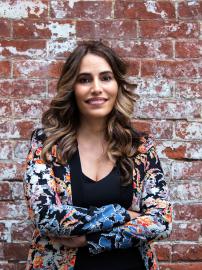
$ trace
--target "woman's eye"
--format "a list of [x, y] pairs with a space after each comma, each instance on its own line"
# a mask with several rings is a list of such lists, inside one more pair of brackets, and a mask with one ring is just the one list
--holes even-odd
[[101, 78], [105, 81], [109, 81], [112, 80], [112, 77], [107, 75], [106, 75]]
[[78, 82], [82, 84], [89, 83], [90, 82], [90, 78], [80, 78], [79, 77]]

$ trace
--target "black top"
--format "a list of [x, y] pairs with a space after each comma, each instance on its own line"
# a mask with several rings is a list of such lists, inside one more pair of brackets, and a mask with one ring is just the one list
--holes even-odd
[[[132, 184], [122, 188], [120, 181], [120, 174], [118, 166], [115, 165], [111, 172], [106, 176], [102, 179], [96, 182], [85, 175], [82, 172], [79, 154], [78, 150], [77, 152], [70, 162], [70, 170], [72, 182], [72, 192], [73, 204], [76, 206], [87, 207], [94, 206], [99, 207], [107, 204], [114, 203], [118, 203], [127, 209], [129, 208], [132, 202]], [[140, 255], [139, 251], [136, 247], [128, 249], [117, 249], [100, 253], [96, 255], [91, 255], [88, 251], [88, 247], [83, 247], [78, 249], [77, 255], [76, 259], [75, 270], [133, 270], [137, 269], [140, 270], [144, 270], [145, 268], [144, 264]], [[96, 237], [97, 233], [93, 233], [88, 236], [89, 239], [93, 239], [93, 237]]]

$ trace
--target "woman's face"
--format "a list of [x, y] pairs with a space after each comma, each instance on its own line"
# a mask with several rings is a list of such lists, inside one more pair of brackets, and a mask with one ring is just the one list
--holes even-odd
[[106, 118], [108, 114], [112, 111], [117, 97], [118, 91], [118, 86], [117, 82], [114, 77], [112, 70], [110, 66], [105, 59], [99, 56], [89, 53], [83, 57], [80, 66], [79, 74], [78, 74], [76, 83], [74, 87], [76, 101], [78, 108], [80, 112], [83, 117], [92, 118]]

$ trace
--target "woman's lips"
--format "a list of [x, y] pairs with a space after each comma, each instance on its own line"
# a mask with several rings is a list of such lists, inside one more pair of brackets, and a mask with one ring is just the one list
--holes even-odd
[[106, 102], [108, 100], [104, 98], [92, 98], [87, 100], [86, 99], [86, 103], [93, 105], [100, 105]]

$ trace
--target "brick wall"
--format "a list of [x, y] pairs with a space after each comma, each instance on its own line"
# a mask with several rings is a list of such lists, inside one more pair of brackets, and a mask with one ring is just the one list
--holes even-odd
[[27, 220], [26, 206], [23, 197], [22, 179], [23, 171], [23, 164], [28, 148], [31, 131], [40, 124], [40, 118], [43, 111], [54, 94], [56, 82], [62, 65], [66, 57], [76, 45], [78, 41], [88, 39], [102, 39], [109, 43], [119, 54], [130, 62], [130, 79], [138, 83], [137, 93], [141, 95], [136, 108], [134, 123], [136, 127], [153, 133], [156, 138], [158, 149], [166, 176], [170, 184], [171, 195], [174, 206], [174, 226], [172, 235], [169, 239], [155, 244], [162, 270], [197, 270], [202, 269], [202, 243], [200, 239], [202, 211], [201, 205], [202, 191], [202, 120], [201, 116], [202, 104], [202, 92], [201, 81], [202, 67], [200, 62], [201, 52], [201, 33], [202, 1], [128, 1], [112, 0], [100, 1], [24, 0], [0, 0], [0, 136], [0, 269], [24, 269], [32, 228]]

